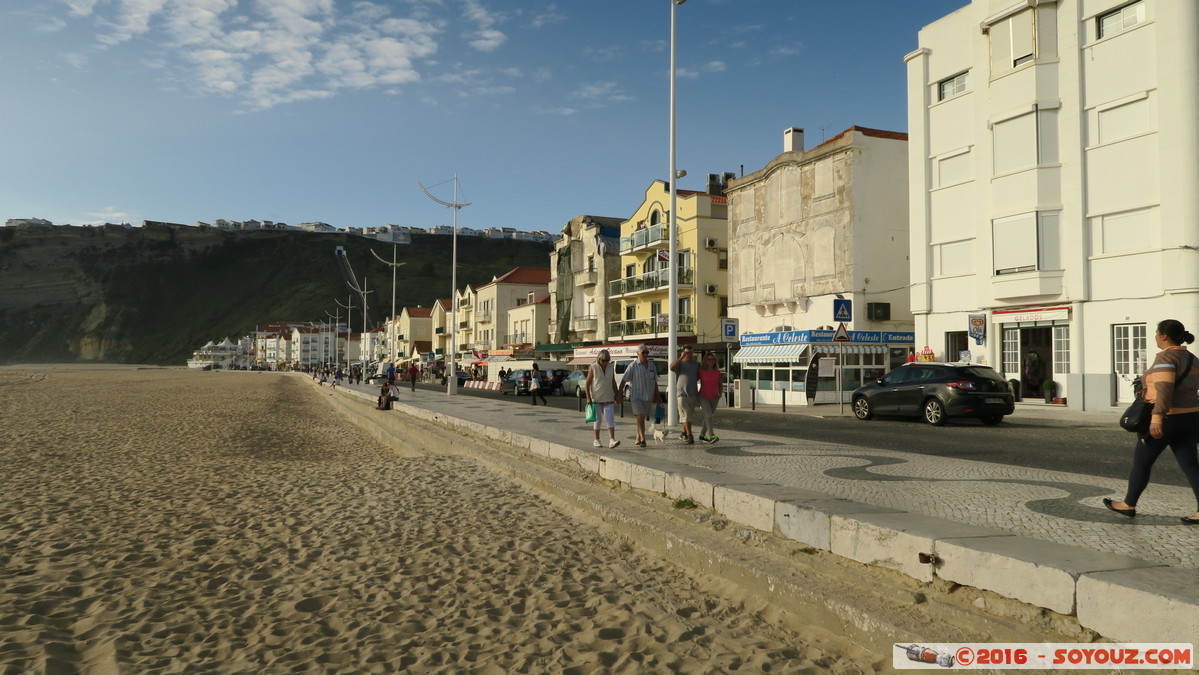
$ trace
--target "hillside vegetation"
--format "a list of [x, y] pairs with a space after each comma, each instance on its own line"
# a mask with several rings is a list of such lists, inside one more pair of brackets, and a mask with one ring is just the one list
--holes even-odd
[[[51, 228], [0, 228], [0, 363], [92, 361], [181, 365], [205, 341], [245, 335], [260, 325], [276, 321], [320, 321], [351, 298], [335, 262], [334, 248], [344, 246], [357, 277], [367, 276], [369, 328], [377, 327], [391, 310], [391, 269], [370, 255], [371, 248], [390, 261], [393, 245], [348, 235], [269, 231], [236, 233], [188, 228], [55, 227]], [[406, 263], [397, 274], [396, 306], [431, 306], [436, 298], [451, 296], [451, 236], [413, 235], [411, 244], [397, 246], [398, 260]], [[517, 266], [548, 267], [550, 245], [531, 242], [458, 237], [458, 285], [480, 284]], [[361, 309], [354, 309], [354, 330], [361, 330]]]

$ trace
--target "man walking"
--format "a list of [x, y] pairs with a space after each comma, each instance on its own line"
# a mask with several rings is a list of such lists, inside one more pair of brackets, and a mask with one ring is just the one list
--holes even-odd
[[646, 447], [645, 424], [646, 416], [652, 414], [654, 405], [660, 400], [658, 377], [654, 363], [649, 360], [648, 347], [642, 345], [637, 353], [637, 360], [627, 368], [621, 380], [621, 387], [628, 383], [632, 409], [636, 422], [636, 447]]
[[694, 359], [692, 347], [688, 345], [682, 348], [679, 358], [670, 364], [670, 371], [676, 374], [676, 388], [679, 419], [682, 427], [682, 432], [681, 436], [687, 444], [694, 444], [694, 439], [691, 427], [691, 421], [695, 414], [695, 410], [698, 403], [698, 387], [699, 365]]
[[411, 390], [415, 393], [417, 380], [419, 375], [419, 370], [414, 361], [409, 367], [407, 371], [407, 374], [411, 384]]

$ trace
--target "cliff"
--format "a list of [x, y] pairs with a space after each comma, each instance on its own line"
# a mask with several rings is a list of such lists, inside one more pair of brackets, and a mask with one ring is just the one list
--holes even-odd
[[[350, 235], [276, 231], [234, 233], [186, 227], [0, 227], [0, 363], [97, 361], [180, 365], [205, 341], [248, 334], [258, 325], [279, 321], [318, 321], [349, 299], [334, 258], [334, 247], [344, 246], [357, 276], [367, 275], [368, 327], [378, 326], [391, 309], [392, 271], [369, 254], [371, 248], [390, 261], [392, 245]], [[416, 234], [410, 244], [397, 246], [400, 268], [397, 277], [396, 306], [416, 305], [431, 306], [436, 298], [450, 296], [451, 237]], [[459, 236], [458, 284], [483, 283], [517, 265], [548, 267], [549, 244]], [[354, 330], [361, 330], [361, 310], [354, 310]]]

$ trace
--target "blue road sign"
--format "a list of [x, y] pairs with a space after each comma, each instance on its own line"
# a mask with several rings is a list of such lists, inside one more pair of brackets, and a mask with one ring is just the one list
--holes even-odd
[[738, 333], [739, 321], [735, 318], [725, 318], [721, 320], [722, 322], [722, 341], [727, 342], [738, 342]]
[[852, 322], [852, 300], [848, 299], [833, 299], [834, 313], [833, 322]]

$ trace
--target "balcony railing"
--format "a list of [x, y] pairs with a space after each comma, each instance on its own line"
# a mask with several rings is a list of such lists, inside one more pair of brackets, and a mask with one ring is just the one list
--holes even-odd
[[594, 331], [598, 330], [599, 319], [595, 316], [589, 316], [585, 317], [577, 317], [573, 319], [572, 324], [575, 331]]
[[[609, 297], [615, 297], [630, 294], [669, 288], [669, 269], [663, 269], [633, 277], [629, 277], [609, 282]], [[693, 284], [695, 274], [693, 269], [680, 267], [678, 271], [678, 282], [680, 286]]]
[[[620, 336], [642, 336], [668, 334], [668, 315], [661, 315], [657, 317], [609, 322], [608, 327], [608, 337], [612, 338]], [[678, 333], [694, 333], [695, 319], [693, 315], [679, 315], [677, 319]]]
[[472, 326], [472, 322], [468, 320], [466, 321], [460, 321], [457, 327], [461, 330], [471, 330]]
[[492, 319], [492, 314], [489, 310], [485, 312], [481, 311], [476, 313], [476, 321], [480, 323], [490, 323]]
[[629, 253], [647, 247], [669, 246], [668, 228], [667, 224], [658, 224], [645, 229], [635, 231], [632, 235], [627, 235], [620, 238], [619, 250], [621, 254]]
[[513, 344], [526, 344], [532, 342], [533, 334], [525, 332], [521, 332], [503, 336], [503, 340], [502, 344], [510, 345]]

